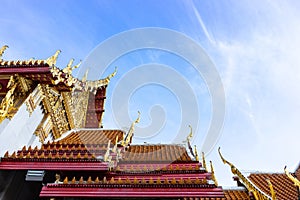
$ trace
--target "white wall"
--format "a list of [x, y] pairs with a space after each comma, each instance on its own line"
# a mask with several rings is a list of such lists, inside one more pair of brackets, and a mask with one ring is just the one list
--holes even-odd
[[2, 157], [8, 150], [10, 155], [15, 151], [21, 149], [25, 144], [28, 148], [29, 145], [39, 146], [41, 144], [38, 137], [33, 134], [43, 117], [42, 109], [38, 105], [37, 107], [30, 116], [28, 110], [27, 112], [26, 108], [25, 102], [19, 109], [15, 116], [11, 120], [5, 119], [0, 125], [0, 157]]

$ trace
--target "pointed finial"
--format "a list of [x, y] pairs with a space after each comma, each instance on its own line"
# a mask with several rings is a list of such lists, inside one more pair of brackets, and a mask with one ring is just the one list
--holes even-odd
[[61, 50], [57, 50], [54, 55], [45, 60], [46, 63], [50, 66], [52, 66], [56, 64], [57, 58], [58, 56], [61, 52]]
[[139, 110], [138, 112], [138, 116], [136, 120], [132, 123], [127, 135], [125, 139], [125, 145], [128, 145], [129, 144], [134, 132], [134, 128], [135, 124], [139, 123], [140, 121], [140, 114], [141, 114]]
[[87, 80], [89, 69], [87, 69], [82, 79], [82, 82], [86, 82]]
[[0, 60], [2, 60], [2, 55], [3, 57], [4, 52], [8, 47], [9, 49], [8, 45], [5, 45], [1, 47], [0, 52]]
[[81, 59], [78, 64], [74, 66], [73, 65], [73, 69], [75, 69], [79, 67], [81, 65], [82, 61]]
[[187, 138], [188, 143], [193, 136], [192, 126], [190, 125], [189, 124], [190, 131], [189, 136], [188, 134]]
[[213, 166], [212, 161], [210, 161], [211, 173], [212, 179], [215, 183], [216, 186], [218, 186], [218, 183], [216, 179]]
[[107, 77], [109, 79], [110, 79], [116, 75], [117, 71], [117, 67], [116, 66], [114, 72]]
[[197, 146], [195, 145], [194, 144], [195, 154], [196, 161], [199, 161], [198, 151], [197, 150]]
[[204, 167], [207, 172], [207, 170], [205, 158], [204, 152], [202, 152], [202, 163], [203, 161], [202, 165], [203, 163], [203, 169]]
[[288, 172], [287, 167], [286, 165], [284, 168], [285, 173], [288, 177], [294, 184], [296, 186], [300, 189], [300, 181]]

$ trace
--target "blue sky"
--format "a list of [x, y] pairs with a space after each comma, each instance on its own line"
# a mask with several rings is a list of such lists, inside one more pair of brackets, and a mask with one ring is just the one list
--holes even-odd
[[[62, 50], [57, 65], [63, 68], [71, 58], [75, 58], [75, 62], [85, 58], [101, 43], [111, 37], [122, 32], [138, 28], [151, 27], [165, 28], [182, 33], [196, 41], [204, 50], [216, 66], [224, 86], [226, 98], [226, 115], [221, 137], [213, 150], [206, 158], [213, 161], [217, 178], [222, 185], [234, 184], [230, 181], [232, 176], [228, 167], [223, 165], [217, 155], [217, 147], [221, 146], [223, 154], [239, 168], [245, 170], [271, 171], [282, 172], [285, 164], [293, 171], [299, 161], [297, 154], [299, 150], [300, 88], [299, 84], [300, 76], [300, 26], [299, 1], [183, 1], [169, 0], [135, 1], [131, 0], [117, 1], [110, 0], [104, 1], [17, 1], [5, 0], [1, 2], [0, 33], [0, 45], [8, 44], [10, 48], [6, 52], [3, 58], [8, 60], [36, 58], [43, 59], [51, 55], [58, 49]], [[118, 73], [109, 86], [104, 125], [107, 129], [118, 125], [113, 118], [112, 99], [119, 83], [125, 75], [144, 65], [151, 63], [166, 65], [175, 70], [189, 84], [197, 101], [200, 122], [193, 141], [200, 149], [211, 119], [211, 104], [209, 91], [204, 80], [190, 64], [183, 59], [170, 53], [155, 49], [145, 49], [123, 55], [108, 66], [102, 77], [112, 72], [116, 64], [119, 68]], [[157, 115], [166, 119], [161, 131], [149, 142], [169, 142], [181, 121], [180, 95], [172, 93], [166, 85], [153, 84], [134, 91], [129, 101], [129, 114], [132, 120], [136, 117], [137, 110], [141, 110], [143, 116], [139, 127], [147, 127], [151, 122], [149, 111], [153, 105], [159, 105], [164, 111], [165, 116]], [[81, 75], [85, 70], [73, 72]], [[186, 135], [190, 131], [186, 124]], [[98, 66], [85, 66], [93, 69]]]

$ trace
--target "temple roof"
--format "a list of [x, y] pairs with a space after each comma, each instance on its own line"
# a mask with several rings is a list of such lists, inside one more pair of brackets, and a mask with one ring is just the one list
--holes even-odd
[[245, 189], [224, 189], [224, 195], [226, 196], [219, 198], [221, 197], [213, 198], [201, 198], [203, 197], [197, 198], [199, 197], [194, 198], [190, 197], [191, 198], [183, 198], [183, 200], [250, 200], [250, 198], [247, 190]]
[[191, 162], [192, 160], [189, 156], [187, 152], [185, 147], [181, 145], [169, 145], [165, 144], [165, 145], [161, 144], [163, 145], [131, 145], [127, 150], [125, 153], [123, 162], [170, 162], [168, 163], [177, 162]]
[[252, 173], [248, 178], [250, 179], [253, 184], [254, 184], [267, 194], [271, 196], [271, 194], [269, 186], [267, 182], [265, 181], [268, 179], [270, 180], [273, 186], [274, 190], [276, 194], [276, 198], [279, 199], [285, 200], [298, 199], [298, 194], [296, 186], [294, 186], [294, 184], [285, 174], [281, 173]]
[[70, 132], [67, 136], [57, 141], [56, 143], [65, 144], [81, 144], [85, 145], [88, 144], [101, 145], [105, 144], [106, 146], [109, 141], [110, 140], [112, 144], [115, 144], [117, 136], [118, 138], [118, 142], [122, 140], [123, 140], [123, 136], [125, 132], [121, 130], [115, 130], [95, 129], [82, 129], [80, 130], [74, 130]]

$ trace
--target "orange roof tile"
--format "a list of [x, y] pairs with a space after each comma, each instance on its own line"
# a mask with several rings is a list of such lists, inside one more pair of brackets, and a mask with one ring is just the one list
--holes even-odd
[[124, 157], [124, 161], [129, 162], [149, 162], [147, 161], [156, 162], [190, 162], [192, 161], [187, 152], [185, 147], [178, 145], [131, 145], [125, 153]]
[[111, 144], [115, 144], [116, 138], [118, 135], [118, 141], [121, 141], [123, 138], [123, 134], [125, 134], [125, 132], [121, 130], [105, 130], [101, 129], [97, 130], [87, 130], [89, 129], [84, 130], [74, 131], [71, 133], [66, 137], [58, 141], [61, 143], [72, 144], [93, 144], [97, 145], [102, 144], [107, 144], [109, 140], [111, 140]]
[[296, 200], [298, 199], [298, 195], [296, 185], [295, 187], [293, 183], [285, 174], [277, 173], [253, 173], [248, 177], [252, 182], [253, 183], [262, 190], [262, 191], [271, 196], [270, 189], [266, 179], [270, 180], [272, 184], [278, 200], [290, 200], [294, 199]]
[[225, 198], [227, 200], [250, 200], [250, 197], [246, 189], [244, 190], [238, 190], [232, 189], [234, 190], [224, 190]]

